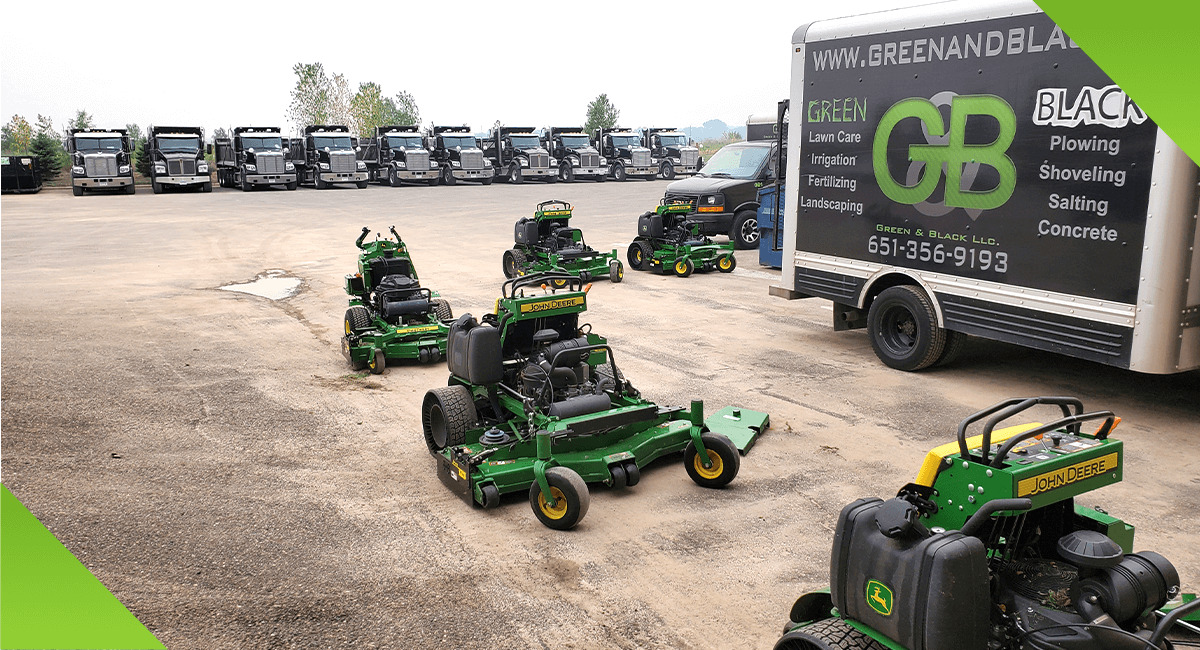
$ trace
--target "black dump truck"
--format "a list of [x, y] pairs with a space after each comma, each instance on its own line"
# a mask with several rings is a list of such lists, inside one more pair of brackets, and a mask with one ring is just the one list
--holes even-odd
[[259, 186], [281, 185], [294, 191], [299, 183], [294, 164], [286, 158], [285, 142], [278, 127], [259, 127], [243, 126], [234, 128], [233, 138], [218, 138], [215, 142], [218, 185], [227, 188], [241, 188], [244, 192]]
[[133, 143], [126, 129], [70, 129], [64, 145], [71, 157], [71, 181], [73, 194], [80, 197], [86, 190], [103, 189], [120, 189], [127, 194], [135, 194], [132, 159]]
[[558, 163], [558, 180], [564, 182], [572, 182], [577, 179], [593, 179], [600, 182], [605, 181], [608, 173], [607, 160], [601, 156], [582, 127], [550, 127], [544, 130], [541, 140], [543, 146]]
[[438, 185], [440, 169], [432, 161], [418, 126], [379, 126], [375, 128], [374, 136], [360, 139], [358, 149], [358, 159], [366, 164], [369, 180], [396, 187], [405, 182]]
[[[190, 189], [211, 192], [213, 183], [205, 157], [204, 133], [201, 127], [151, 126], [144, 153], [149, 158], [152, 193], [159, 194], [166, 188]], [[208, 144], [207, 152], [212, 153], [212, 146]]]
[[520, 183], [529, 177], [552, 183], [558, 181], [558, 163], [541, 144], [541, 140], [534, 127], [498, 127], [492, 129], [491, 135], [483, 141], [483, 149], [485, 157], [492, 161], [495, 176], [506, 179], [509, 183]]
[[367, 187], [368, 175], [366, 162], [358, 159], [355, 140], [350, 133], [349, 127], [342, 125], [310, 125], [305, 127], [303, 137], [290, 139], [288, 157], [295, 166], [300, 184], [313, 186], [317, 189], [325, 189], [334, 184], [353, 183], [359, 188]]
[[641, 145], [641, 136], [629, 129], [616, 127], [609, 129], [603, 128], [597, 129], [595, 138], [602, 157], [606, 158], [609, 165], [609, 176], [618, 181], [624, 181], [631, 177], [639, 177], [649, 180], [655, 179], [659, 170], [654, 164], [650, 149]]
[[36, 193], [42, 189], [42, 180], [40, 164], [37, 156], [27, 155], [18, 156], [3, 156], [0, 160], [0, 170], [2, 170], [2, 182], [0, 182], [0, 193]]
[[715, 153], [694, 177], [675, 181], [667, 186], [665, 197], [669, 202], [689, 202], [693, 211], [688, 218], [701, 224], [703, 235], [727, 234], [737, 248], [746, 249], [757, 247], [759, 240], [757, 213], [759, 206], [758, 190], [766, 184], [775, 181], [778, 159], [775, 140], [738, 142], [727, 145]]
[[688, 175], [695, 174], [703, 164], [698, 148], [692, 145], [688, 136], [672, 127], [657, 127], [642, 129], [642, 145], [650, 150], [653, 163], [657, 164], [659, 177], [671, 181], [678, 175]]
[[440, 174], [440, 182], [445, 185], [452, 185], [461, 180], [477, 181], [489, 186], [494, 180], [492, 161], [486, 158], [470, 128], [465, 126], [434, 126], [428, 131], [426, 147]]

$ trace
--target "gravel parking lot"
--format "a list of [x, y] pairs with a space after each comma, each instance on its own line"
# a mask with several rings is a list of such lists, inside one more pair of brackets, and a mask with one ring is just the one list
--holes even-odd
[[[1124, 419], [1116, 434], [1126, 441], [1125, 482], [1083, 498], [1138, 526], [1138, 550], [1157, 550], [1177, 564], [1187, 591], [1200, 589], [1200, 553], [1194, 541], [1200, 501], [1200, 373], [1152, 377], [998, 343], [973, 340], [957, 364], [918, 375], [892, 371], [877, 361], [863, 332], [834, 333], [827, 301], [769, 298], [779, 272], [758, 267], [756, 251], [741, 251], [734, 275], [698, 274], [686, 279], [628, 271], [623, 284], [595, 283], [585, 320], [613, 343], [625, 373], [649, 399], [672, 405], [703, 397], [710, 410], [728, 404], [768, 411], [772, 422], [728, 489], [710, 492], [690, 482], [677, 456], [655, 464], [633, 490], [593, 487], [591, 509], [579, 528], [562, 534], [540, 526], [520, 494], [494, 510], [471, 509], [439, 484], [420, 432], [419, 403], [427, 389], [446, 384], [446, 364], [392, 366], [381, 376], [352, 373], [339, 353], [345, 274], [354, 270], [358, 231], [395, 225], [409, 246], [423, 283], [448, 298], [456, 314], [489, 312], [502, 283], [501, 254], [511, 242], [513, 222], [547, 198], [569, 200], [590, 244], [624, 254], [639, 214], [657, 203], [665, 182], [384, 188], [74, 197], [61, 191], [2, 199], [2, 467], [4, 484], [170, 648], [768, 648], [799, 593], [825, 585], [833, 526], [841, 506], [860, 496], [889, 496], [914, 476], [927, 449], [952, 440], [960, 418], [1004, 398], [1044, 394], [1078, 395], [1089, 409], [1111, 409]], [[217, 289], [278, 269], [302, 281], [298, 295], [278, 301]]]

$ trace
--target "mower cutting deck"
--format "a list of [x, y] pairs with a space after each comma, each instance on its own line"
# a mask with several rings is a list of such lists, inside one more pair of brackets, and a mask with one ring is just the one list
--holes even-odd
[[[611, 282], [618, 283], [623, 279], [623, 266], [617, 257], [616, 248], [608, 253], [599, 252], [586, 244], [581, 230], [568, 226], [573, 210], [572, 205], [564, 201], [547, 201], [538, 204], [533, 217], [521, 219], [515, 223], [514, 246], [503, 254], [502, 264], [505, 277], [509, 278], [537, 273], [554, 273], [574, 276], [584, 282], [600, 277], [607, 277]], [[560, 280], [554, 280], [556, 289], [565, 286]]]
[[[731, 482], [740, 468], [740, 455], [746, 453], [770, 421], [766, 413], [728, 407], [706, 418], [702, 401], [693, 401], [689, 407], [661, 407], [643, 398], [618, 369], [611, 346], [578, 318], [586, 309], [586, 287], [573, 275], [548, 273], [519, 277], [505, 282], [494, 314], [486, 314], [480, 322], [466, 314], [452, 324], [448, 344], [449, 385], [428, 391], [421, 410], [424, 436], [442, 482], [467, 502], [487, 508], [498, 506], [501, 494], [527, 490], [532, 509], [542, 524], [555, 529], [571, 529], [586, 515], [589, 502], [587, 483], [601, 483], [615, 488], [636, 486], [643, 466], [662, 456], [683, 451], [686, 473], [700, 486], [718, 488]], [[551, 287], [560, 284], [566, 289], [555, 292]]]
[[369, 368], [374, 374], [382, 373], [389, 359], [413, 359], [423, 362], [434, 362], [444, 358], [450, 321], [453, 317], [450, 305], [435, 292], [420, 286], [417, 274], [406, 247], [393, 227], [389, 228], [396, 241], [377, 237], [375, 241], [363, 243], [370, 230], [365, 226], [355, 244], [361, 251], [358, 260], [358, 272], [345, 277], [345, 290], [350, 296], [350, 306], [345, 315], [342, 345], [343, 355], [355, 369]]
[[730, 273], [737, 267], [733, 243], [718, 244], [702, 234], [701, 223], [689, 220], [685, 217], [692, 209], [691, 204], [674, 202], [663, 199], [653, 212], [647, 212], [640, 216], [638, 222], [638, 234], [627, 250], [627, 259], [631, 268], [638, 270], [649, 270], [664, 273], [672, 270], [678, 277], [687, 277], [695, 271], [710, 271], [715, 269], [723, 273]]

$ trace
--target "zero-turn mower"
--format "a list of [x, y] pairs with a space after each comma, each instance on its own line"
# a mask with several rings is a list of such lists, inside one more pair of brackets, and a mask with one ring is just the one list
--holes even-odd
[[[452, 324], [448, 344], [449, 385], [428, 391], [422, 405], [423, 433], [441, 481], [467, 502], [487, 508], [498, 506], [502, 494], [526, 491], [535, 516], [547, 527], [563, 530], [573, 528], [586, 514], [589, 504], [588, 483], [600, 483], [616, 488], [636, 486], [645, 465], [667, 454], [683, 452], [686, 471], [694, 483], [716, 489], [729, 483], [738, 473], [741, 459], [769, 423], [769, 414], [729, 406], [705, 418], [703, 402], [695, 399], [688, 408], [660, 406], [643, 398], [618, 368], [610, 345], [579, 318], [586, 309], [587, 288], [575, 275], [546, 273], [506, 280], [494, 311], [478, 321], [467, 313]], [[561, 283], [566, 289], [556, 292], [552, 286]]]
[[[1163, 606], [1181, 602], [1179, 573], [1165, 557], [1151, 551], [1133, 552], [1134, 527], [1100, 509], [1077, 504], [1075, 498], [1123, 479], [1123, 443], [1109, 436], [1119, 421], [1110, 410], [1084, 413], [1081, 401], [1067, 396], [1007, 400], [970, 416], [959, 424], [957, 442], [936, 448], [927, 455], [916, 479], [891, 499], [861, 498], [842, 509], [835, 531], [828, 589], [803, 595], [795, 603], [776, 650], [1168, 650], [1173, 647], [1164, 637], [1179, 619], [1194, 615], [1200, 604], [1195, 600], [1167, 611]], [[1040, 404], [1059, 407], [1062, 416], [1049, 423], [1029, 423], [997, 429], [1001, 423]], [[983, 420], [981, 434], [968, 438], [968, 427]], [[1093, 433], [1081, 431], [1084, 422], [1101, 423]]]
[[389, 359], [413, 359], [423, 362], [435, 362], [444, 358], [449, 324], [453, 317], [450, 305], [435, 292], [421, 286], [407, 249], [394, 227], [389, 228], [395, 240], [377, 236], [374, 241], [363, 243], [371, 229], [364, 227], [355, 245], [361, 250], [358, 259], [358, 273], [346, 275], [344, 288], [350, 297], [350, 306], [345, 314], [342, 352], [354, 369], [369, 368], [372, 373], [382, 373]]
[[733, 243], [719, 244], [703, 235], [700, 223], [686, 218], [692, 208], [690, 203], [673, 202], [663, 199], [654, 211], [645, 213], [638, 218], [638, 234], [627, 250], [627, 259], [632, 269], [656, 271], [662, 273], [674, 272], [678, 277], [687, 277], [695, 271], [710, 271], [715, 269], [723, 273], [730, 273], [737, 267]]
[[[597, 277], [607, 277], [611, 282], [618, 283], [623, 279], [623, 265], [618, 258], [616, 248], [608, 253], [599, 252], [586, 244], [581, 230], [569, 225], [573, 210], [572, 205], [564, 201], [544, 201], [537, 206], [533, 217], [525, 217], [516, 222], [514, 230], [514, 247], [503, 253], [502, 266], [506, 278], [539, 273], [550, 273], [575, 276], [585, 283]], [[563, 288], [565, 281], [555, 279], [555, 288]]]

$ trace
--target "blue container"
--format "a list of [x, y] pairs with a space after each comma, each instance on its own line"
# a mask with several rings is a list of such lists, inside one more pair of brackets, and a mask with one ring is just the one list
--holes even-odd
[[782, 207], [784, 184], [767, 185], [760, 189], [758, 195], [760, 206], [757, 213], [757, 217], [760, 235], [759, 250], [759, 257], [760, 265], [778, 269], [782, 267], [782, 256], [784, 228]]

